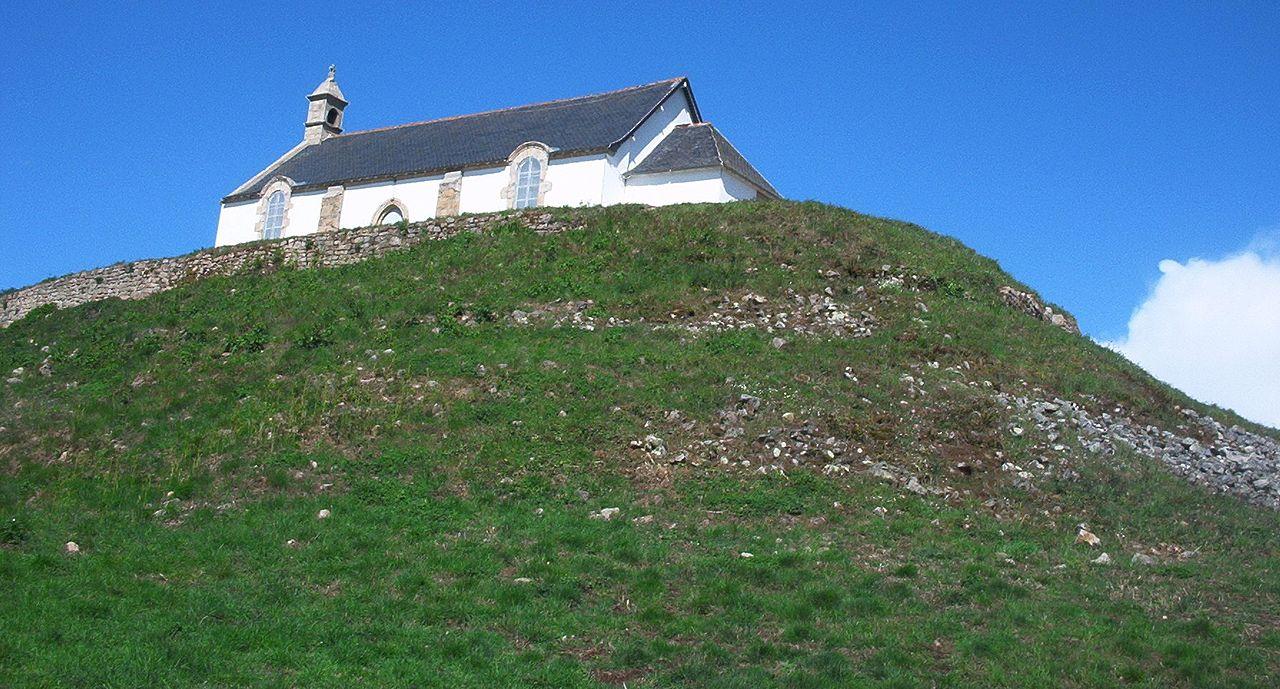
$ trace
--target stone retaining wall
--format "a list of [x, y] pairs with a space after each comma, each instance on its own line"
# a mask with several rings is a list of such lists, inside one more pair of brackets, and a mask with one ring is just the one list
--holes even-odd
[[224, 276], [281, 265], [303, 268], [323, 268], [355, 263], [427, 241], [445, 239], [464, 232], [484, 232], [496, 225], [515, 220], [540, 233], [557, 232], [579, 224], [555, 218], [548, 212], [525, 212], [446, 217], [404, 226], [378, 226], [336, 231], [202, 250], [179, 257], [141, 260], [70, 274], [0, 295], [0, 327], [6, 327], [36, 308], [49, 303], [62, 308], [113, 298], [138, 299], [210, 276]]

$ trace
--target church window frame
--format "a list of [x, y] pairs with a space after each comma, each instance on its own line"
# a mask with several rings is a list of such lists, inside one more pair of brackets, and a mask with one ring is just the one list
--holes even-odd
[[289, 225], [292, 205], [292, 181], [286, 177], [280, 177], [272, 180], [262, 191], [257, 211], [256, 233], [259, 238], [265, 240], [279, 239], [286, 236], [286, 230]]
[[[378, 207], [373, 215], [371, 224], [375, 226], [389, 225], [393, 225], [403, 222], [407, 222], [409, 218], [407, 207], [402, 201], [397, 198], [391, 198]], [[387, 221], [388, 215], [396, 211], [400, 215], [400, 220]]]
[[537, 156], [525, 156], [517, 166], [513, 204], [513, 208], [518, 209], [537, 207], [543, 169], [542, 163]]
[[508, 183], [501, 193], [501, 197], [506, 200], [508, 209], [521, 210], [545, 205], [545, 194], [552, 188], [548, 178], [551, 148], [540, 142], [532, 141], [523, 144], [515, 149], [508, 159]]

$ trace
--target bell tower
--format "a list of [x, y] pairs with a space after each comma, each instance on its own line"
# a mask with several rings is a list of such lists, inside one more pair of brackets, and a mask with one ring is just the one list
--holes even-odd
[[309, 102], [307, 118], [304, 129], [304, 142], [308, 144], [316, 144], [331, 136], [341, 133], [344, 110], [348, 102], [344, 97], [335, 79], [335, 66], [330, 64], [328, 76], [307, 98]]

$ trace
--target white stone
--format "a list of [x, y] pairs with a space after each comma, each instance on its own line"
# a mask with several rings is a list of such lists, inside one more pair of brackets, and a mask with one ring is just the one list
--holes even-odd
[[607, 508], [603, 508], [597, 512], [591, 513], [590, 518], [606, 521], [610, 521], [615, 517], [619, 515], [621, 511], [620, 508], [612, 507]]

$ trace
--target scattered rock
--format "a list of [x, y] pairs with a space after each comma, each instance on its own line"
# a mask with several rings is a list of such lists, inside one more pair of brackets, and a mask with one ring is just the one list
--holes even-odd
[[[830, 294], [800, 294], [788, 289], [782, 299], [771, 300], [749, 293], [742, 297], [727, 295], [712, 299], [708, 305], [709, 313], [700, 313], [692, 309], [670, 314], [665, 318], [632, 320], [611, 316], [598, 315], [593, 300], [559, 301], [517, 309], [504, 316], [507, 322], [516, 326], [545, 325], [552, 327], [569, 327], [592, 331], [601, 328], [626, 326], [646, 322], [654, 329], [674, 328], [693, 333], [756, 329], [767, 333], [788, 332], [858, 338], [870, 336], [877, 321], [871, 313], [834, 300]], [[464, 313], [458, 320], [464, 324], [474, 324], [475, 316]]]
[[739, 557], [745, 559], [749, 558], [753, 558], [754, 556], [752, 553], [743, 551], [745, 552], [739, 552]]
[[1020, 291], [1010, 286], [1001, 286], [998, 291], [999, 295], [1006, 305], [1023, 312], [1035, 318], [1052, 324], [1070, 333], [1079, 335], [1080, 331], [1074, 318], [1067, 314], [1055, 312], [1052, 308], [1045, 305], [1033, 294]]
[[1092, 547], [1098, 547], [1101, 543], [1101, 539], [1093, 533], [1082, 526], [1079, 530], [1078, 534], [1076, 538], [1076, 543], [1081, 543], [1086, 544]]
[[331, 515], [331, 511], [328, 509], [321, 509], [317, 514], [317, 519], [323, 520], [329, 518]]
[[1095, 564], [1104, 565], [1108, 565], [1112, 562], [1110, 557], [1105, 551], [1096, 558], [1091, 561]]
[[73, 555], [79, 554], [81, 551], [80, 546], [76, 542], [72, 541], [65, 542], [64, 549], [63, 549], [66, 554]]
[[610, 521], [620, 514], [620, 508], [612, 507], [604, 508], [596, 512], [592, 512], [589, 516], [593, 519], [606, 521]]
[[1151, 556], [1141, 553], [1134, 553], [1131, 559], [1131, 564], [1136, 565], [1151, 566], [1156, 564], [1156, 560]]
[[786, 340], [780, 337], [774, 337], [771, 341], [771, 345], [776, 349], [781, 349], [787, 344]]

